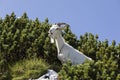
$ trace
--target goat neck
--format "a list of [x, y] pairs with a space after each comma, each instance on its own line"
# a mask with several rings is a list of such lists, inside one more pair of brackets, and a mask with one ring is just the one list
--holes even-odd
[[55, 40], [58, 52], [59, 53], [64, 45], [65, 43], [65, 42], [61, 34], [55, 39]]

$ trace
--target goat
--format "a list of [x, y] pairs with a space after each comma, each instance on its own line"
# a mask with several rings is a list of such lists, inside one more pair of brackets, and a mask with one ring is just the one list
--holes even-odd
[[86, 60], [92, 60], [92, 59], [88, 57], [81, 52], [80, 52], [77, 50], [73, 48], [73, 47], [66, 43], [64, 39], [61, 34], [62, 30], [66, 29], [64, 28], [69, 24], [63, 23], [55, 23], [55, 25], [54, 23], [50, 29], [49, 28], [48, 34], [49, 32], [49, 36], [51, 39], [51, 43], [54, 43], [54, 39], [55, 40], [57, 48], [58, 54], [58, 59], [62, 62], [60, 63], [64, 63], [70, 60], [73, 65], [80, 64], [81, 64]]

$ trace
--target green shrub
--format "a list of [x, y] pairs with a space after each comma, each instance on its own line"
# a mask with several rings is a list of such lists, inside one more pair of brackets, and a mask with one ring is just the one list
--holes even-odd
[[[85, 63], [78, 65], [71, 65], [71, 64], [69, 61], [66, 65], [65, 63], [59, 73], [59, 78], [61, 78], [63, 80], [117, 80], [115, 79], [119, 80], [120, 76], [119, 74], [118, 63], [117, 65], [116, 61], [110, 59], [106, 62], [108, 63], [103, 63], [105, 62], [98, 60], [100, 61], [95, 62], [94, 60], [92, 61], [86, 61]], [[110, 63], [112, 64], [109, 64]]]
[[27, 79], [28, 80], [30, 78], [37, 78], [47, 72], [47, 70], [49, 67], [49, 66], [46, 62], [41, 59], [39, 59], [33, 58], [35, 59], [26, 60], [22, 60], [16, 63], [14, 64], [16, 65], [10, 66], [11, 73], [10, 73], [12, 77], [12, 80], [18, 80], [16, 79], [21, 80], [26, 80]]

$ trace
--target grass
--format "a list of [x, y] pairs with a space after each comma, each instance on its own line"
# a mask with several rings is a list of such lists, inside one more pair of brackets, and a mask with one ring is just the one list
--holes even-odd
[[22, 60], [16, 63], [12, 66], [10, 66], [10, 71], [11, 69], [10, 73], [12, 77], [12, 80], [27, 80], [31, 78], [37, 78], [47, 72], [47, 71], [49, 67], [49, 66], [44, 60], [35, 58], [33, 59], [29, 59], [31, 60], [25, 59], [27, 60]]

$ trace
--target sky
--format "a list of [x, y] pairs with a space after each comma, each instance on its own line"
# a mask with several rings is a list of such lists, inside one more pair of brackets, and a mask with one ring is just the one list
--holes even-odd
[[17, 17], [18, 17], [22, 16], [24, 12], [26, 12], [29, 18], [35, 20], [37, 17], [40, 21], [44, 21], [47, 17], [49, 20], [49, 22], [50, 24], [60, 22], [65, 22], [69, 24], [70, 26], [71, 31], [79, 38], [80, 35], [84, 35], [86, 32], [91, 33], [95, 35], [98, 34], [99, 36], [99, 40], [103, 41], [106, 39], [108, 39], [110, 43], [114, 40], [118, 43], [120, 43], [120, 0], [0, 0], [0, 17], [4, 19], [7, 13], [8, 14], [10, 15], [13, 11], [15, 13]]

